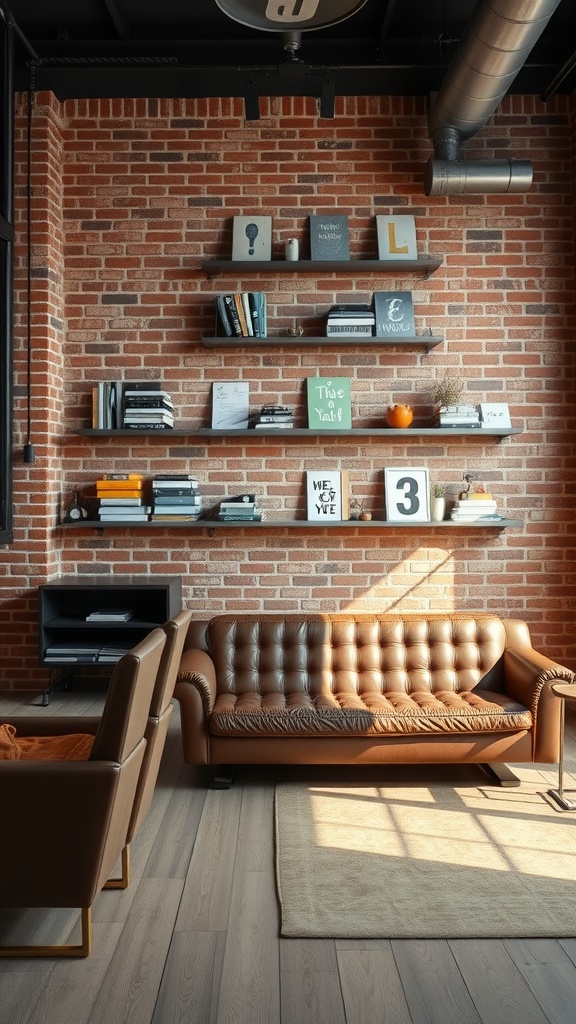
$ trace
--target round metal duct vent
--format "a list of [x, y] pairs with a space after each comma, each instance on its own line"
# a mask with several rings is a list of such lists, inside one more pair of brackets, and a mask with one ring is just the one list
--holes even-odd
[[230, 18], [246, 26], [260, 30], [278, 32], [293, 29], [304, 31], [317, 29], [336, 24], [353, 15], [363, 7], [367, 0], [216, 0], [218, 7]]

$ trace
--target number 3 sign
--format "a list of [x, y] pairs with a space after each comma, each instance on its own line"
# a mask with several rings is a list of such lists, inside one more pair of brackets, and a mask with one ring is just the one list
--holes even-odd
[[385, 486], [386, 517], [389, 522], [428, 522], [430, 517], [429, 500], [429, 472], [427, 468], [421, 467], [402, 467], [398, 468], [384, 468]]

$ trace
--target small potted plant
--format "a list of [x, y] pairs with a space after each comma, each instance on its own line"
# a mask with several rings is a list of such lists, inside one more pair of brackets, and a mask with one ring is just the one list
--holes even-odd
[[444, 485], [437, 483], [432, 484], [431, 505], [431, 521], [440, 522], [444, 519], [446, 509], [445, 492]]
[[356, 518], [365, 521], [370, 521], [372, 518], [372, 514], [364, 510], [364, 499], [357, 499], [353, 497], [350, 500], [351, 518]]

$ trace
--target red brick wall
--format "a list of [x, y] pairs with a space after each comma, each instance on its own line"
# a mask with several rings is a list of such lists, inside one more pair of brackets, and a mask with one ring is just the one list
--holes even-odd
[[[337, 101], [335, 120], [320, 120], [313, 100], [262, 100], [262, 120], [245, 124], [241, 100], [67, 101], [37, 95], [33, 143], [32, 358], [34, 466], [21, 463], [25, 431], [25, 97], [17, 109], [17, 158], [15, 544], [0, 550], [0, 601], [5, 625], [0, 638], [0, 687], [44, 686], [46, 674], [37, 668], [37, 586], [57, 574], [180, 573], [186, 602], [200, 618], [220, 611], [484, 609], [528, 620], [535, 645], [576, 668], [574, 544], [574, 215], [575, 103], [557, 96], [545, 106], [533, 97], [508, 98], [487, 127], [467, 148], [467, 156], [531, 158], [535, 184], [526, 195], [426, 198], [423, 193], [424, 165], [431, 152], [423, 100], [371, 96]], [[432, 478], [458, 491], [465, 469], [477, 469], [505, 512], [525, 525], [509, 531], [333, 528], [190, 530], [61, 530], [57, 526], [61, 504], [77, 486], [88, 495], [103, 471], [194, 471], [208, 503], [231, 491], [257, 490], [268, 519], [304, 513], [304, 469], [347, 467], [354, 491], [376, 515], [382, 514], [384, 466], [428, 465]], [[423, 415], [430, 409], [434, 382], [448, 371], [465, 377], [470, 401], [506, 401], [523, 433], [503, 440], [472, 438], [395, 440], [282, 437], [226, 440], [190, 438], [87, 439], [73, 433], [89, 423], [91, 387], [99, 379], [162, 377], [176, 404], [178, 425], [209, 425], [211, 381], [221, 379], [248, 379], [254, 412], [265, 402], [291, 402], [304, 424], [306, 376], [336, 374], [352, 377], [354, 426], [380, 425], [388, 403], [409, 401]], [[443, 267], [428, 279], [407, 275], [228, 275], [208, 281], [198, 267], [202, 257], [231, 256], [231, 218], [237, 214], [272, 214], [274, 255], [281, 256], [285, 237], [299, 236], [302, 257], [307, 253], [307, 216], [337, 210], [350, 216], [352, 257], [376, 256], [375, 214], [415, 214], [419, 250], [444, 257]], [[218, 290], [264, 290], [268, 295], [270, 329], [282, 333], [297, 320], [312, 334], [321, 332], [325, 309], [335, 301], [368, 301], [373, 290], [412, 290], [418, 329], [430, 328], [447, 340], [428, 355], [397, 349], [206, 350], [198, 339], [213, 330], [213, 299]]]

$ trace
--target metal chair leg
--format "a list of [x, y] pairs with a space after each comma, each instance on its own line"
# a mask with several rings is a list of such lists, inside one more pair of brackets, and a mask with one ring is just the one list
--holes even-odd
[[565, 719], [565, 700], [561, 697], [560, 726], [559, 749], [558, 774], [558, 788], [548, 790], [548, 794], [558, 805], [563, 810], [576, 810], [576, 800], [571, 800], [566, 797], [566, 792], [574, 792], [574, 790], [564, 790], [564, 741]]

